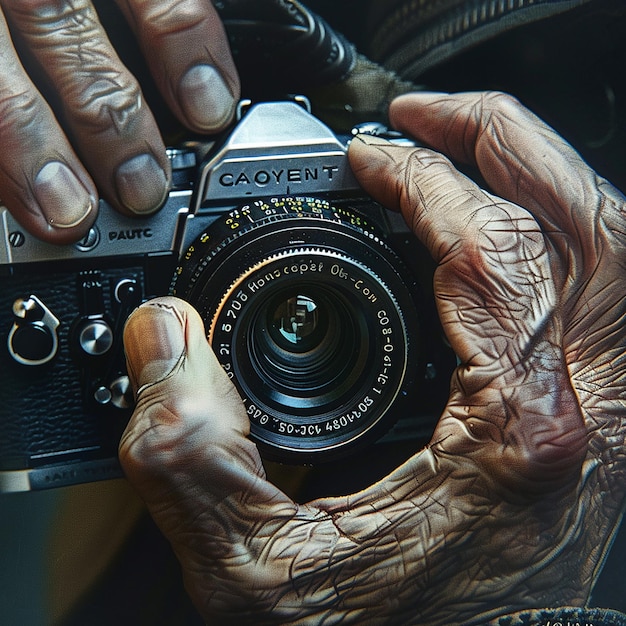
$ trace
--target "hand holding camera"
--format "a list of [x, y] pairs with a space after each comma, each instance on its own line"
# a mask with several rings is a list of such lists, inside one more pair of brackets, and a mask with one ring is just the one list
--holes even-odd
[[[146, 304], [130, 318], [125, 335], [130, 370], [139, 403], [120, 447], [124, 468], [173, 545], [184, 568], [188, 589], [206, 620], [222, 617], [242, 623], [351, 620], [356, 623], [487, 623], [492, 617], [530, 605], [582, 605], [586, 601], [604, 554], [621, 511], [624, 493], [623, 431], [626, 414], [623, 364], [626, 352], [623, 196], [586, 166], [558, 135], [510, 98], [498, 94], [416, 95], [397, 100], [390, 111], [396, 127], [456, 159], [477, 165], [494, 192], [483, 191], [437, 152], [373, 140], [352, 142], [350, 161], [363, 187], [378, 200], [400, 211], [436, 260], [435, 293], [444, 329], [461, 362], [453, 377], [450, 397], [428, 446], [383, 481], [358, 494], [297, 505], [265, 480], [259, 454], [248, 438], [249, 419], [244, 405], [206, 342], [202, 321], [188, 304], [170, 298]], [[168, 342], [145, 341], [155, 335], [168, 337]]]
[[264, 102], [241, 110], [241, 119], [232, 131], [213, 144], [189, 144], [171, 152], [175, 185], [159, 214], [139, 220], [123, 216], [102, 202], [98, 219], [85, 238], [73, 246], [48, 245], [24, 231], [5, 209], [0, 209], [0, 269], [5, 275], [0, 296], [0, 325], [9, 330], [0, 359], [8, 383], [0, 388], [0, 417], [5, 435], [0, 441], [0, 491], [16, 491], [60, 486], [120, 476], [117, 448], [134, 403], [124, 360], [122, 330], [129, 313], [144, 300], [169, 293], [189, 301], [200, 313], [220, 363], [238, 387], [252, 425], [252, 435], [268, 459], [301, 464], [325, 462], [346, 456], [381, 438], [393, 425], [392, 437], [426, 444], [443, 406], [455, 357], [444, 341], [430, 294], [431, 265], [424, 254], [416, 254], [412, 236], [400, 218], [393, 220], [357, 185], [347, 161], [347, 137], [338, 137], [305, 108], [306, 102]]
[[[5, 93], [0, 138], [7, 149], [0, 162], [3, 207], [0, 213], [0, 324], [6, 340], [0, 354], [0, 424], [0, 492], [47, 488], [118, 476], [117, 447], [125, 470], [178, 554], [193, 598], [204, 618], [248, 622], [486, 623], [500, 614], [541, 604], [585, 604], [623, 510], [625, 402], [624, 197], [587, 167], [562, 139], [512, 100], [499, 94], [417, 95], [396, 100], [390, 112], [395, 127], [439, 152], [369, 136], [353, 140], [349, 156], [361, 188], [347, 171], [347, 138], [335, 137], [308, 114], [280, 106], [272, 124], [263, 125], [263, 106], [212, 146], [191, 144], [167, 154], [137, 84], [110, 46], [90, 1], [61, 4], [0, 0], [0, 83]], [[231, 118], [239, 86], [224, 33], [211, 2], [118, 0], [169, 106], [183, 123], [200, 133], [220, 130]], [[395, 424], [392, 434], [426, 447], [382, 481], [355, 495], [297, 504], [266, 480], [261, 457], [313, 464], [349, 455], [379, 439]], [[435, 261], [434, 294], [446, 341], [431, 309], [430, 266], [404, 228], [373, 201], [399, 210]], [[479, 169], [490, 190], [480, 189], [440, 153]], [[166, 201], [160, 214], [137, 221], [125, 216], [150, 214]], [[266, 127], [286, 129], [285, 137], [263, 134]], [[95, 185], [109, 194], [100, 204]]]

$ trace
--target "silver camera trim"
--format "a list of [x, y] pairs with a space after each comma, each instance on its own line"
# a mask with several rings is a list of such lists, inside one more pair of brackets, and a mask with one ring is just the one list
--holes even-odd
[[[316, 118], [297, 100], [253, 104], [223, 144], [213, 150], [194, 173], [195, 189], [173, 190], [159, 213], [146, 217], [130, 217], [119, 214], [104, 201], [100, 201], [98, 218], [89, 233], [79, 243], [61, 246], [45, 243], [30, 234], [16, 221], [5, 207], [0, 207], [0, 265], [21, 264], [67, 260], [77, 260], [182, 251], [187, 220], [195, 214], [210, 212], [212, 207], [220, 210], [232, 203], [265, 196], [331, 193], [339, 193], [359, 189], [348, 163], [347, 146], [322, 122]], [[195, 149], [201, 153], [207, 146], [198, 144]]]
[[226, 141], [203, 165], [199, 179], [198, 190], [192, 212], [198, 213], [206, 203], [220, 202], [278, 195], [291, 195], [349, 191], [360, 188], [350, 168], [347, 157], [347, 146], [323, 123], [297, 102], [286, 101], [255, 104], [251, 107]]

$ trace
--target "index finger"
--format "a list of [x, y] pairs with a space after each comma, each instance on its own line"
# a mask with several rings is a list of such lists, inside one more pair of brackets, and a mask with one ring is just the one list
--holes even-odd
[[15, 50], [4, 14], [0, 9], [0, 142], [3, 152], [0, 162], [0, 178], [1, 200], [23, 227], [40, 239], [59, 244], [66, 244], [77, 240], [88, 230], [97, 215], [98, 195], [94, 184], [65, 136], [48, 104], [39, 93], [24, 68]]
[[419, 93], [402, 96], [391, 104], [390, 118], [394, 126], [455, 160], [476, 165], [493, 191], [500, 196], [527, 208], [541, 224], [546, 232], [559, 230], [586, 244], [594, 240], [597, 224], [597, 217], [603, 206], [599, 186], [610, 193], [607, 186], [563, 138], [511, 96], [496, 92], [451, 94], [435, 93]]
[[116, 0], [137, 36], [152, 74], [163, 96], [171, 109], [184, 124], [195, 131], [209, 133], [223, 129], [231, 120], [239, 94], [239, 80], [222, 23], [212, 3], [206, 0]]

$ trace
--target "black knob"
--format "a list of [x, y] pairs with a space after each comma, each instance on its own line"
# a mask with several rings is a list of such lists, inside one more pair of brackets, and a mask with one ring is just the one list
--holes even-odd
[[54, 356], [55, 346], [54, 339], [50, 329], [39, 323], [16, 326], [14, 331], [11, 335], [9, 344], [11, 353], [14, 358], [23, 364], [37, 364], [49, 360], [48, 357]]
[[17, 299], [13, 305], [14, 323], [7, 340], [7, 346], [10, 354], [15, 361], [23, 365], [35, 366], [47, 363], [56, 356], [58, 348], [57, 329], [59, 325], [59, 321], [43, 303], [35, 296], [31, 295], [28, 299]]

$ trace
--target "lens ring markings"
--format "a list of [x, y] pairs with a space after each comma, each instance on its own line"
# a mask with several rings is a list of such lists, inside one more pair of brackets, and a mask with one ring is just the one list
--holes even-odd
[[[416, 345], [407, 329], [406, 317], [416, 317], [409, 290], [397, 272], [400, 261], [359, 215], [334, 208], [324, 200], [313, 198], [277, 198], [242, 206], [222, 217], [197, 238], [181, 262], [174, 279], [172, 293], [193, 303], [205, 321], [207, 335], [220, 362], [240, 391], [250, 418], [252, 435], [269, 458], [292, 462], [314, 462], [337, 457], [379, 435], [390, 426], [388, 410], [407, 383], [407, 370], [416, 364]], [[341, 330], [312, 326], [315, 308], [320, 307], [318, 324], [340, 323]], [[297, 348], [298, 334], [316, 333], [303, 350]], [[292, 307], [287, 322], [284, 311]], [[282, 329], [273, 326], [276, 317]]]

